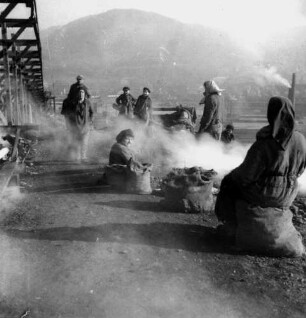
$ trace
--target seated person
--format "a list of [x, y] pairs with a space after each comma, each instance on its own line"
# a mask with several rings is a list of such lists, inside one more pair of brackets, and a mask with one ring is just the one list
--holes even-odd
[[237, 247], [243, 250], [276, 256], [303, 256], [304, 248], [301, 237], [292, 224], [292, 214], [289, 209], [298, 192], [298, 185], [297, 178], [304, 172], [306, 165], [306, 141], [303, 135], [295, 130], [295, 114], [290, 100], [284, 97], [272, 97], [268, 105], [267, 116], [269, 125], [264, 127], [258, 131], [255, 142], [250, 148], [242, 164], [225, 176], [221, 183], [220, 191], [217, 198], [215, 212], [219, 221], [223, 223], [219, 228], [219, 233], [226, 237], [234, 240]]
[[129, 148], [132, 143], [133, 143], [134, 139], [134, 134], [132, 130], [130, 129], [125, 129], [127, 130], [123, 130], [117, 135], [116, 140], [117, 142], [112, 146], [109, 157], [109, 165], [115, 164], [126, 165], [127, 165], [131, 158], [134, 160], [135, 158], [134, 154], [130, 148]]
[[222, 131], [221, 137], [221, 141], [226, 144], [228, 144], [235, 140], [234, 133], [233, 135], [234, 127], [234, 126], [230, 124], [228, 124], [225, 129], [225, 130]]

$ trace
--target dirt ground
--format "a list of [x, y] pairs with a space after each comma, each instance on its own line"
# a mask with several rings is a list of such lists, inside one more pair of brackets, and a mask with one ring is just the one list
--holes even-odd
[[[42, 139], [35, 147], [21, 177], [21, 195], [13, 189], [1, 207], [0, 318], [28, 317], [33, 318], [123, 318], [234, 317], [306, 317], [306, 258], [298, 259], [276, 258], [239, 254], [230, 246], [216, 238], [214, 230], [217, 222], [213, 214], [202, 215], [196, 214], [172, 213], [161, 208], [162, 196], [123, 194], [114, 192], [107, 186], [97, 184], [106, 162], [106, 148], [102, 146], [89, 163], [79, 164], [69, 160], [63, 146], [59, 149], [57, 144]], [[297, 198], [294, 222], [305, 238], [306, 234], [305, 224], [306, 198]]]

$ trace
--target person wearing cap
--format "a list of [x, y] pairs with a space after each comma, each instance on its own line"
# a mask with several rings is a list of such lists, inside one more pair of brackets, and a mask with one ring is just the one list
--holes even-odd
[[124, 87], [123, 88], [123, 92], [120, 96], [116, 98], [116, 103], [119, 107], [119, 116], [125, 116], [129, 118], [133, 118], [133, 113], [136, 100], [130, 93], [130, 88], [126, 86]]
[[205, 90], [204, 95], [204, 104], [205, 104], [202, 118], [200, 123], [200, 127], [198, 133], [198, 134], [207, 133], [211, 135], [215, 140], [220, 140], [222, 129], [220, 103], [221, 105], [220, 97], [222, 89], [221, 90], [213, 80], [204, 82], [204, 86]]
[[110, 154], [109, 157], [109, 165], [118, 164], [123, 165], [127, 165], [128, 163], [131, 159], [135, 160], [135, 156], [133, 152], [130, 148], [134, 140], [134, 134], [132, 130], [130, 129], [125, 129], [127, 130], [122, 130], [116, 137], [116, 142], [111, 148]]
[[152, 117], [152, 101], [149, 95], [151, 93], [149, 88], [145, 87], [143, 89], [143, 94], [138, 97], [135, 107], [134, 111], [134, 115], [139, 119], [147, 123], [149, 122], [149, 121]]
[[91, 96], [88, 89], [84, 83], [84, 76], [82, 75], [78, 75], [76, 78], [77, 81], [73, 84], [70, 87], [70, 88], [67, 99], [72, 102], [77, 102], [78, 98], [78, 94], [80, 89], [82, 88], [85, 92], [85, 98], [88, 99], [91, 97]]
[[73, 110], [69, 115], [71, 139], [72, 139], [72, 147], [76, 148], [77, 156], [77, 160], [87, 160], [87, 150], [89, 137], [90, 127], [92, 124], [93, 116], [93, 112], [89, 101], [85, 98], [86, 94], [85, 90], [82, 88], [79, 90], [77, 103], [74, 105]]
[[232, 124], [228, 124], [225, 129], [225, 130], [222, 131], [221, 137], [221, 141], [226, 144], [228, 144], [235, 140], [234, 133], [233, 135], [234, 127]]

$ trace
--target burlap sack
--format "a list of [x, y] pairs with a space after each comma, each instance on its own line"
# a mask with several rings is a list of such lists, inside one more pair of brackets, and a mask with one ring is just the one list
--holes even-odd
[[213, 170], [205, 170], [199, 167], [191, 167], [193, 168], [177, 169], [173, 169], [171, 173], [166, 177], [163, 183], [163, 188], [165, 195], [165, 199], [161, 202], [164, 207], [172, 211], [188, 213], [198, 213], [212, 211], [214, 208], [214, 202], [212, 194], [213, 180], [216, 174]]
[[126, 191], [130, 193], [141, 194], [148, 194], [152, 193], [152, 190], [150, 180], [150, 175], [152, 168], [152, 164], [142, 164], [135, 162], [131, 160], [128, 165], [127, 171], [126, 190]]
[[243, 250], [273, 256], [298, 257], [302, 256], [305, 251], [300, 233], [295, 228], [292, 222], [292, 214], [289, 209], [281, 208], [262, 207], [251, 205], [244, 201], [238, 200], [236, 204], [237, 229], [236, 234], [236, 245]]

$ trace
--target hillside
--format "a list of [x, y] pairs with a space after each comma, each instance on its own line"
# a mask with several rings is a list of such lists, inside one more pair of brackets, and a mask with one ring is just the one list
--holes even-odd
[[[66, 88], [74, 81], [75, 75], [80, 73], [85, 75], [86, 81], [93, 91], [103, 94], [113, 94], [118, 92], [123, 85], [130, 85], [135, 95], [140, 93], [141, 87], [148, 86], [154, 91], [155, 96], [164, 99], [176, 97], [183, 99], [187, 96], [201, 93], [203, 81], [212, 78], [217, 78], [220, 84], [235, 95], [243, 87], [247, 90], [248, 85], [256, 84], [261, 87], [266, 87], [269, 83], [280, 84], [270, 78], [280, 72], [290, 80], [292, 72], [296, 71], [298, 66], [300, 71], [305, 71], [305, 44], [301, 41], [297, 41], [292, 34], [287, 34], [285, 38], [281, 36], [272, 41], [262, 60], [258, 62], [258, 56], [251, 54], [237, 44], [225, 33], [198, 25], [189, 25], [157, 14], [135, 10], [116, 10], [83, 18], [63, 26], [43, 31], [41, 37], [42, 41], [45, 81], [50, 86], [55, 82], [54, 89], [62, 89], [63, 84]], [[306, 33], [304, 29], [295, 32], [296, 36]], [[293, 45], [294, 50], [286, 44], [287, 42]], [[283, 86], [284, 92], [288, 89]]]

